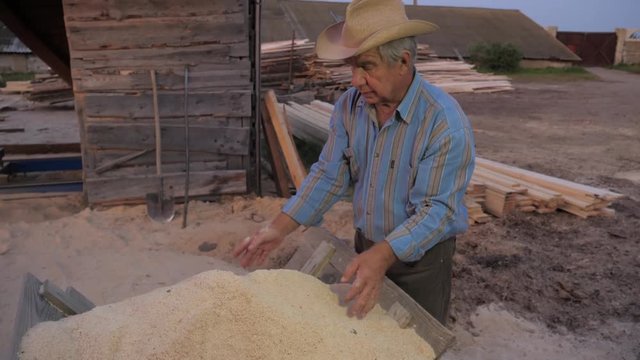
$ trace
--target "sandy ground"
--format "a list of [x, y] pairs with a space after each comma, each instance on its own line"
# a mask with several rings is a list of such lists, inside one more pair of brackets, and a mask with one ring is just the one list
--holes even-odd
[[[640, 183], [635, 174], [640, 173], [640, 101], [640, 76], [610, 70], [594, 69], [602, 80], [570, 82], [516, 82], [516, 92], [495, 94], [465, 94], [456, 96], [474, 123], [479, 156], [628, 194], [629, 198], [615, 203], [616, 217], [582, 220], [565, 213], [541, 215], [519, 214], [478, 226], [459, 238], [455, 260], [453, 299], [450, 325], [458, 340], [442, 359], [640, 359], [640, 235]], [[0, 207], [0, 358], [9, 349], [21, 278], [27, 270], [60, 286], [74, 286], [99, 305], [109, 303], [175, 282], [211, 268], [236, 269], [229, 254], [233, 244], [264, 225], [276, 213], [284, 200], [274, 198], [228, 197], [214, 203], [191, 203], [189, 228], [181, 229], [179, 220], [165, 225], [148, 220], [144, 207], [118, 207], [103, 211], [84, 209], [79, 197], [58, 199], [2, 201]], [[352, 238], [350, 204], [340, 202], [326, 217], [324, 225], [342, 239]], [[285, 247], [271, 257], [265, 267], [281, 267], [292, 254], [301, 234], [293, 233]]]

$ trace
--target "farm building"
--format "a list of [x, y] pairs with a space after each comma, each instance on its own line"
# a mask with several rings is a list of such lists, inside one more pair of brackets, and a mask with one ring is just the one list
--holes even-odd
[[[467, 58], [471, 47], [480, 42], [491, 42], [510, 43], [518, 47], [523, 53], [522, 66], [535, 67], [558, 66], [569, 66], [581, 59], [539, 25], [518, 10], [511, 10], [433, 6], [406, 6], [408, 18], [430, 21], [441, 27], [438, 31], [418, 37], [418, 42], [428, 44], [436, 56], [443, 58]], [[264, 27], [262, 41], [273, 41], [290, 40], [293, 33], [297, 39], [307, 38], [314, 40], [325, 27], [341, 19], [346, 9], [347, 3], [316, 1], [291, 1], [283, 0], [266, 2], [263, 14]], [[283, 17], [287, 22], [283, 22]]]
[[32, 53], [30, 49], [23, 44], [4, 24], [0, 23], [0, 72], [42, 72], [47, 70], [48, 68], [39, 58]]

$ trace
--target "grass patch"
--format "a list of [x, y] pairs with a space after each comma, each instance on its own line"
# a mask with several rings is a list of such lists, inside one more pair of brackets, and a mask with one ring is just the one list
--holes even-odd
[[640, 64], [620, 64], [612, 66], [612, 69], [625, 71], [633, 73], [640, 74]]
[[[494, 74], [502, 75], [506, 75], [510, 77], [514, 80], [520, 80], [533, 81], [537, 80], [552, 81], [567, 81], [590, 80], [598, 80], [597, 76], [589, 72], [582, 67], [576, 66], [562, 68], [546, 67], [548, 68], [518, 68], [517, 70], [510, 72], [497, 72]], [[480, 69], [479, 72], [490, 72]]]
[[0, 73], [0, 87], [4, 87], [6, 86], [6, 82], [11, 81], [30, 81], [35, 79], [35, 74], [32, 72], [10, 72], [8, 73]]

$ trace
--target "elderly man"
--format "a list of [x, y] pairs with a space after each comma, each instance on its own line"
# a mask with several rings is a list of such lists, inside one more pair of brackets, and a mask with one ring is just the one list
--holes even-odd
[[331, 119], [329, 136], [318, 161], [312, 167], [299, 192], [285, 204], [281, 212], [269, 225], [237, 245], [235, 253], [243, 266], [263, 261], [270, 252], [281, 244], [286, 236], [300, 225], [313, 225], [322, 221], [322, 216], [345, 192], [351, 182], [355, 186], [353, 199], [356, 255], [343, 275], [341, 282], [352, 282], [346, 299], [352, 302], [348, 314], [363, 317], [376, 303], [385, 274], [442, 323], [446, 321], [451, 289], [452, 265], [456, 234], [467, 229], [467, 213], [462, 199], [474, 168], [474, 143], [472, 130], [466, 116], [452, 97], [422, 79], [415, 69], [416, 44], [414, 36], [436, 30], [436, 25], [424, 21], [408, 20], [401, 0], [354, 0], [347, 8], [345, 21], [328, 27], [319, 36], [316, 47], [319, 58], [344, 59], [352, 68], [352, 87], [338, 99]]

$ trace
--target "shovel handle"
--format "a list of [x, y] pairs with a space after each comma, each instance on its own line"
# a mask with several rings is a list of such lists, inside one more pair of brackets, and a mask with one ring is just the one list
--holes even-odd
[[161, 135], [160, 120], [158, 106], [157, 83], [156, 78], [156, 74], [155, 70], [150, 70], [151, 83], [152, 87], [153, 106], [154, 118], [155, 131], [156, 159], [156, 172], [158, 176], [162, 176], [161, 163], [162, 163], [161, 158], [162, 145], [161, 144]]

